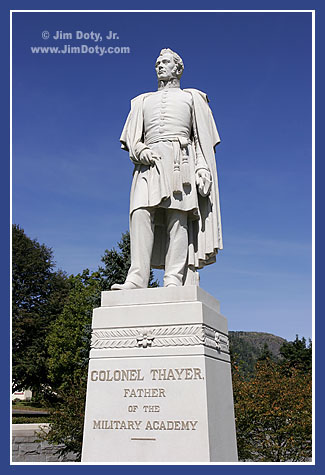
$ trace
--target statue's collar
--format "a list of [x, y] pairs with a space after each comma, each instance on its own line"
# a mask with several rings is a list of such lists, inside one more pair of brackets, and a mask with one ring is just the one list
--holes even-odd
[[158, 81], [158, 91], [171, 88], [176, 88], [180, 89], [180, 83], [179, 79], [174, 78], [167, 82], [162, 81]]

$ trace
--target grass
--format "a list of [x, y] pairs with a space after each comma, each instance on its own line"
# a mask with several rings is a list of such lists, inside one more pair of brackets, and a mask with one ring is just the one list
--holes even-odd
[[42, 406], [42, 404], [38, 402], [26, 401], [17, 400], [12, 402], [12, 409], [16, 409], [20, 411], [27, 413], [25, 414], [12, 414], [12, 424], [33, 423], [45, 423], [49, 422], [49, 418], [47, 414], [45, 415], [34, 415], [36, 414], [31, 415], [30, 412], [41, 412], [49, 410], [47, 407]]
[[36, 417], [26, 416], [13, 416], [12, 420], [12, 424], [23, 424], [42, 423], [46, 423], [50, 422], [47, 417], [43, 416], [44, 417], [40, 417], [34, 416]]
[[43, 411], [47, 410], [47, 408], [41, 407], [26, 406], [22, 406], [14, 405], [11, 407], [20, 411], [27, 411], [25, 412], [31, 411], [35, 412], [39, 411]]
[[26, 412], [31, 411], [37, 412], [38, 411], [48, 411], [48, 407], [47, 407], [43, 405], [39, 402], [25, 401], [17, 401], [17, 400], [12, 402], [12, 408], [13, 410], [26, 411]]
[[39, 402], [26, 401], [18, 400], [13, 400], [12, 403], [13, 408], [22, 409], [22, 410], [25, 408], [30, 408], [34, 410], [41, 409], [45, 409], [45, 407]]

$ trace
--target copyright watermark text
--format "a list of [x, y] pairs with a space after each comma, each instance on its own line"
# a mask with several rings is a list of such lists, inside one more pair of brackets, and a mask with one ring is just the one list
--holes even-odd
[[[119, 39], [118, 33], [110, 30], [105, 34], [99, 32], [78, 30], [73, 32], [65, 32], [62, 30], [56, 30], [53, 34], [46, 30], [41, 31], [41, 37], [48, 45], [36, 46], [30, 46], [31, 54], [95, 54], [101, 56], [113, 54], [130, 54], [131, 50], [129, 46], [120, 46], [116, 44]], [[51, 40], [62, 43], [67, 40], [76, 41], [77, 44], [66, 43], [58, 45], [52, 46], [48, 44]], [[109, 46], [100, 45], [99, 43], [111, 42], [115, 42], [114, 46], [109, 45]], [[80, 40], [92, 42], [89, 44], [78, 44]]]

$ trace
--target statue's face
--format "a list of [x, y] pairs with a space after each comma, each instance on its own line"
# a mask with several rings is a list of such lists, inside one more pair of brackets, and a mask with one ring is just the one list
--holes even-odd
[[168, 53], [165, 53], [157, 58], [157, 60], [155, 66], [156, 71], [158, 80], [167, 80], [178, 77], [177, 76], [177, 66], [175, 62], [174, 61], [172, 54]]

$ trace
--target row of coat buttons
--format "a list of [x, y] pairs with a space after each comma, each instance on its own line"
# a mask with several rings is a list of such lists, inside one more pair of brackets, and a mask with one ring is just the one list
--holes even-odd
[[164, 90], [162, 93], [161, 102], [161, 109], [160, 118], [159, 129], [159, 133], [161, 133], [165, 130], [163, 130], [164, 122], [164, 109], [166, 108], [167, 96], [168, 90]]

